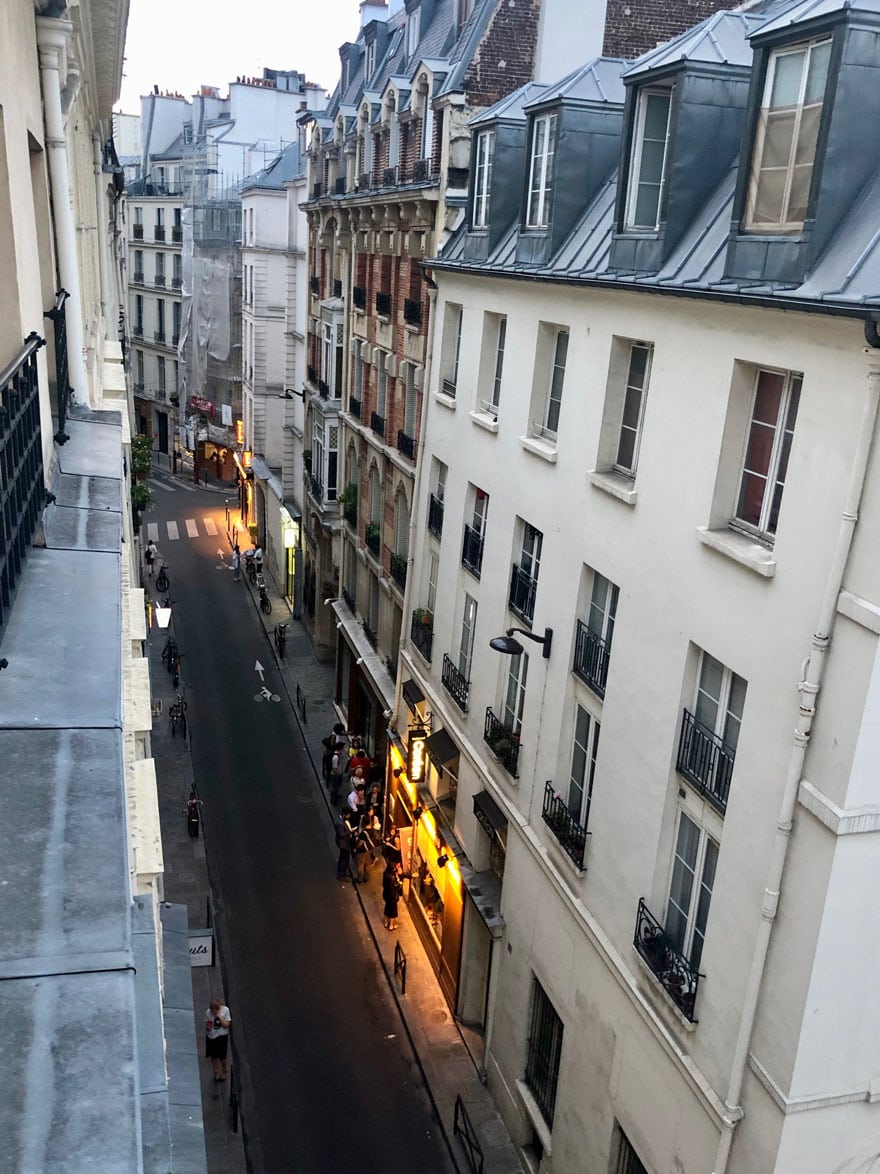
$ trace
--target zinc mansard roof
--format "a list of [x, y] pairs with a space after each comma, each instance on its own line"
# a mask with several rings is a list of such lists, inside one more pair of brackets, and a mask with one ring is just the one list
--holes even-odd
[[306, 174], [298, 143], [292, 143], [286, 148], [265, 168], [244, 180], [242, 193], [254, 190], [283, 190], [286, 182]]
[[714, 65], [735, 65], [749, 68], [752, 63], [752, 50], [748, 39], [766, 19], [766, 11], [719, 11], [692, 28], [643, 55], [621, 75], [627, 81], [648, 73], [652, 73], [690, 61]]
[[880, 0], [800, 0], [782, 6], [782, 12], [775, 9], [772, 14], [765, 13], [764, 22], [754, 31], [755, 35], [763, 36], [768, 33], [785, 30], [792, 26], [823, 19], [842, 12], [853, 11], [880, 16]]
[[532, 108], [547, 105], [555, 101], [572, 100], [582, 103], [616, 103], [622, 105], [625, 99], [625, 90], [622, 80], [622, 72], [630, 63], [622, 58], [600, 57], [573, 71], [559, 82], [546, 87], [543, 93], [525, 102], [523, 107], [526, 114]]

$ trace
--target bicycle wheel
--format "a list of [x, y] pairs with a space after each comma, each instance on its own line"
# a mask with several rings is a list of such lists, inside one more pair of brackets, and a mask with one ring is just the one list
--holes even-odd
[[272, 609], [272, 605], [270, 600], [267, 596], [266, 598], [261, 599], [260, 603], [261, 609], [265, 614], [270, 614]]
[[157, 589], [161, 592], [168, 591], [170, 584], [167, 574], [163, 571], [161, 571], [156, 580]]

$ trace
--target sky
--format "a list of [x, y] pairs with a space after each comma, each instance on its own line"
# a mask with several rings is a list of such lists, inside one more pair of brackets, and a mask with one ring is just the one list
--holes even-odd
[[360, 23], [359, 0], [212, 0], [131, 0], [120, 101], [115, 108], [125, 113], [140, 114], [140, 96], [151, 91], [154, 86], [190, 97], [204, 84], [217, 85], [224, 96], [228, 83], [238, 76], [260, 76], [264, 67], [298, 70], [331, 92], [339, 75], [338, 45], [355, 38]]

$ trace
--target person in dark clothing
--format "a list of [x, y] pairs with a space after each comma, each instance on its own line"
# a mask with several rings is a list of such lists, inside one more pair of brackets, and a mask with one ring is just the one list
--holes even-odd
[[384, 905], [383, 910], [383, 918], [385, 927], [392, 931], [398, 929], [398, 904], [402, 890], [397, 864], [389, 864], [384, 873], [382, 888]]
[[348, 880], [352, 841], [352, 828], [348, 818], [349, 812], [344, 808], [339, 815], [335, 831], [335, 838], [339, 852], [337, 864], [337, 879], [343, 881]]
[[382, 843], [382, 854], [386, 862], [386, 866], [399, 865], [402, 861], [402, 856], [400, 846], [400, 838], [398, 829], [392, 826]]

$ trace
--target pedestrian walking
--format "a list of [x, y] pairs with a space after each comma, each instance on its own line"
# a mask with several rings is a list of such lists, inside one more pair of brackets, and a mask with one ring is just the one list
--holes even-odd
[[362, 778], [355, 778], [352, 782], [352, 789], [347, 797], [347, 803], [348, 807], [352, 813], [359, 817], [365, 809], [365, 785]]
[[228, 1048], [231, 1019], [229, 1008], [218, 999], [213, 998], [206, 1013], [206, 1058], [211, 1059], [215, 1082], [226, 1080], [228, 1075]]
[[372, 812], [364, 812], [359, 822], [358, 827], [353, 839], [353, 848], [355, 871], [355, 883], [365, 883], [367, 879], [367, 872], [374, 843], [371, 834]]
[[241, 557], [240, 546], [236, 543], [234, 546], [232, 556], [232, 565], [235, 582], [240, 579]]
[[254, 564], [256, 572], [258, 575], [262, 573], [263, 567], [264, 554], [262, 546], [258, 543], [257, 543], [253, 551]]
[[330, 733], [322, 741], [323, 750], [322, 761], [322, 770], [325, 781], [329, 781], [331, 759], [335, 751], [345, 744], [345, 728], [342, 723], [337, 722]]
[[148, 571], [149, 576], [152, 577], [154, 564], [158, 551], [156, 543], [151, 539], [147, 543], [144, 553], [144, 558]]
[[330, 761], [328, 781], [329, 785], [331, 802], [335, 804], [338, 803], [343, 779], [343, 760], [341, 747], [338, 745], [331, 755]]
[[389, 863], [383, 875], [382, 891], [384, 904], [383, 911], [383, 920], [386, 929], [393, 931], [398, 929], [398, 905], [402, 890], [402, 886], [398, 871], [399, 865]]
[[349, 819], [349, 812], [343, 808], [339, 815], [335, 830], [335, 838], [338, 849], [337, 872], [337, 879], [344, 882], [349, 874], [349, 868], [352, 838], [352, 829]]

